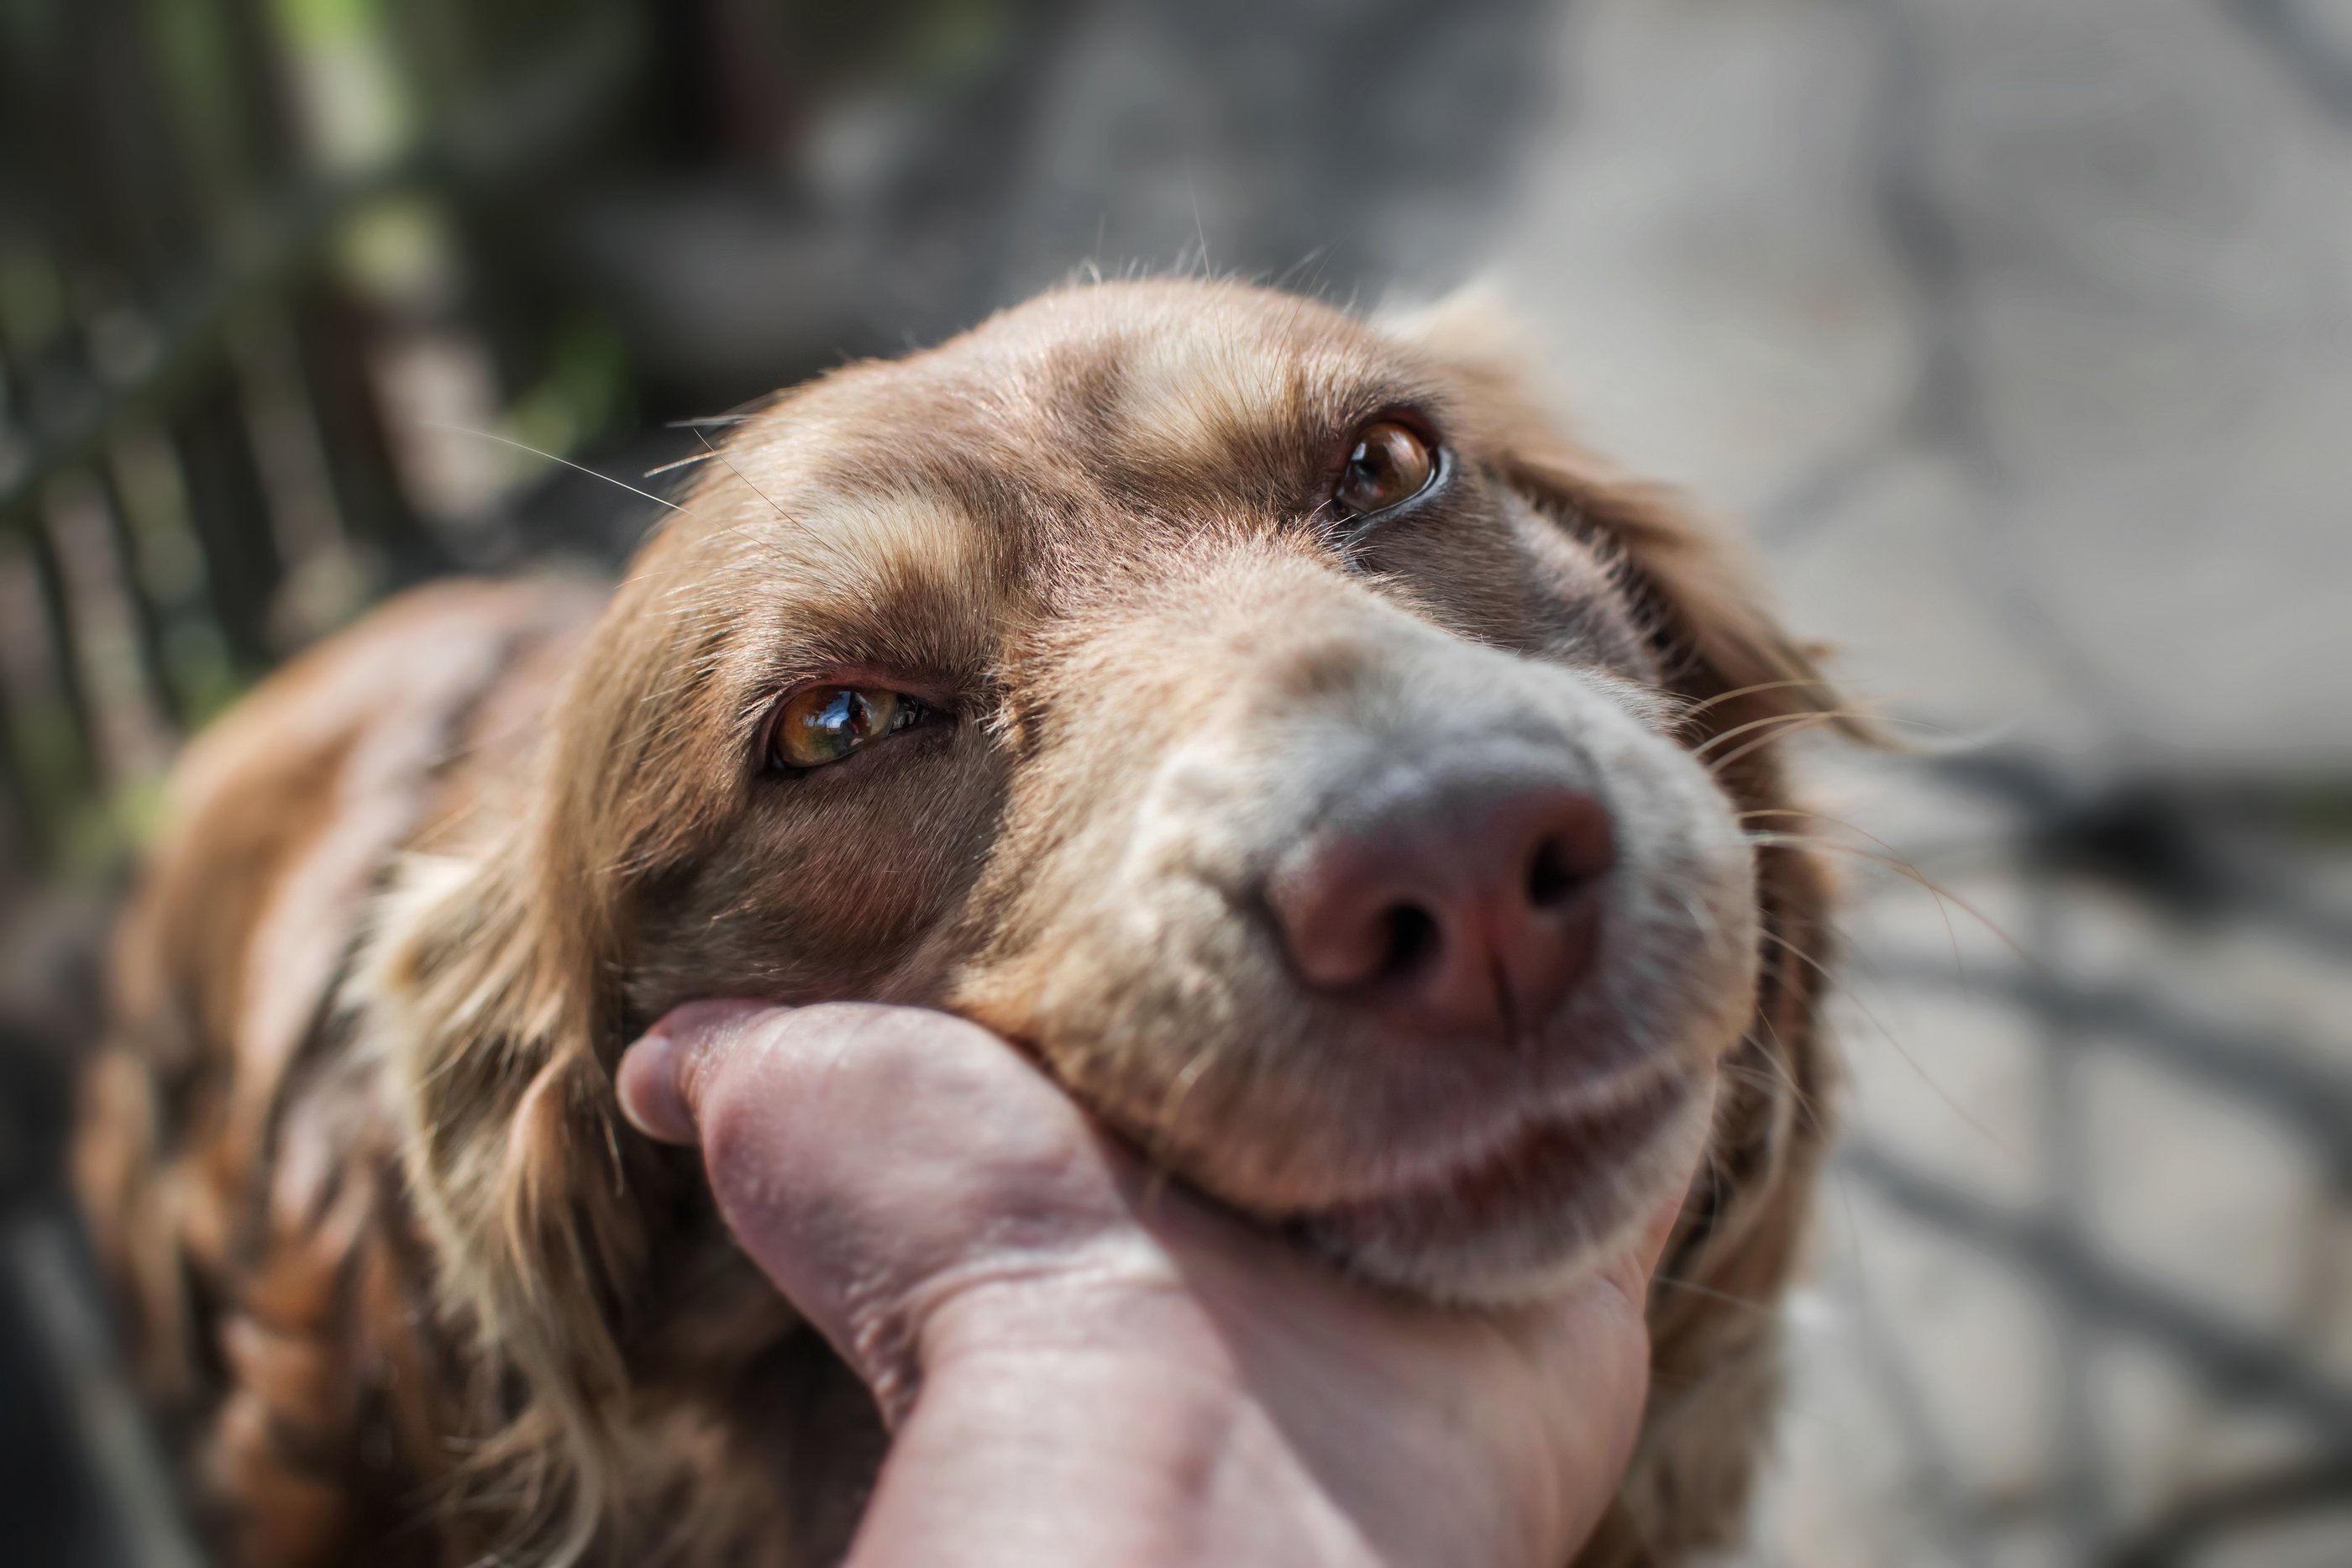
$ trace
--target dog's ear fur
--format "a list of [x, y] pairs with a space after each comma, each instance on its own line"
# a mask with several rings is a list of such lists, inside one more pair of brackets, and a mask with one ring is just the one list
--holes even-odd
[[1761, 600], [1761, 578], [1738, 543], [1664, 491], [1621, 476], [1577, 445], [1533, 396], [1491, 299], [1473, 294], [1382, 325], [1470, 389], [1459, 418], [1485, 449], [1501, 453], [1506, 478], [1538, 510], [1613, 556], [1635, 601], [1645, 607], [1668, 688], [1687, 701], [1685, 740], [1701, 755], [1758, 835], [1759, 896], [1763, 932], [1756, 1015], [1722, 1068], [1712, 1144], [1652, 1289], [1653, 1392], [1643, 1432], [1617, 1505], [1578, 1560], [1578, 1568], [1675, 1562], [1741, 1538], [1753, 1476], [1780, 1392], [1776, 1318], [1769, 1310], [1795, 1272], [1826, 1132], [1824, 1099], [1833, 1073], [1816, 1020], [1830, 938], [1831, 883], [1820, 851], [1810, 849], [1773, 742], [1784, 735], [1829, 725], [1865, 741], [1872, 732], [1845, 713], [1808, 648], [1787, 634]]
[[593, 918], [572, 889], [548, 889], [528, 833], [495, 845], [477, 860], [413, 862], [384, 904], [372, 951], [357, 978], [403, 1104], [407, 1188], [443, 1267], [436, 1283], [444, 1317], [474, 1342], [485, 1385], [470, 1392], [496, 1440], [468, 1458], [464, 1472], [485, 1488], [528, 1498], [526, 1541], [497, 1542], [560, 1563], [577, 1556], [603, 1520], [625, 1386], [618, 1322], [646, 1242], [634, 1190], [653, 1173], [627, 1168], [613, 1102]]
[[[675, 631], [675, 622], [625, 613], [649, 577], [625, 583], [564, 683], [520, 820], [472, 855], [412, 858], [380, 904], [352, 993], [401, 1100], [408, 1189], [444, 1267], [437, 1285], [445, 1317], [474, 1341], [485, 1376], [479, 1429], [499, 1435], [468, 1458], [466, 1474], [499, 1495], [499, 1512], [521, 1515], [526, 1538], [487, 1543], [544, 1563], [571, 1562], [612, 1519], [629, 1393], [623, 1352], [655, 1240], [647, 1215], [677, 1199], [679, 1165], [619, 1123], [612, 1077], [629, 1027], [618, 973], [633, 889], [705, 812], [675, 784], [712, 770], [663, 764], [679, 732], [646, 727], [662, 706], [648, 700], [671, 649], [637, 643]], [[625, 823], [654, 824], [654, 837], [615, 838]]]

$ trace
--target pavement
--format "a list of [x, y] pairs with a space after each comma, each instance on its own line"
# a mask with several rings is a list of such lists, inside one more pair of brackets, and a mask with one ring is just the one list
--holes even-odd
[[2345, 805], [2352, 762], [2352, 5], [2271, 0], [1601, 0], [1569, 9], [1556, 38], [1559, 89], [1506, 211], [1496, 276], [1529, 319], [1536, 356], [1591, 443], [1756, 530], [1791, 622], [1834, 643], [1846, 689], [1925, 750], [1912, 758], [1808, 758], [1818, 799], [1852, 831], [1842, 1151], [1823, 1187], [1813, 1279], [1790, 1311], [1794, 1387], [1751, 1561], [1789, 1565], [2352, 1563], [2352, 841]]

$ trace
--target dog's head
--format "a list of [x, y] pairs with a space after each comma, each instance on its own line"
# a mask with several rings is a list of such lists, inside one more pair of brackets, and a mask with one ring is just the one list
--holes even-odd
[[[409, 954], [410, 983], [453, 1016], [499, 1012], [503, 1043], [450, 1042], [419, 1053], [420, 1188], [456, 1239], [530, 1252], [554, 1183], [507, 1140], [546, 1128], [547, 1162], [609, 1189], [604, 1139], [558, 1124], [610, 1113], [603, 1075], [628, 1035], [677, 1002], [705, 995], [903, 1000], [963, 1011], [1021, 1044], [1102, 1118], [1196, 1186], [1387, 1282], [1451, 1299], [1521, 1297], [1560, 1282], [1667, 1197], [1709, 1127], [1717, 1070], [1786, 984], [1764, 938], [1811, 907], [1760, 864], [1740, 814], [1777, 805], [1776, 772], [1748, 744], [1828, 706], [1808, 663], [1754, 607], [1746, 580], [1700, 532], [1561, 442], [1443, 317], [1382, 328], [1301, 299], [1230, 284], [1156, 282], [1052, 293], [926, 354], [844, 369], [735, 423], [617, 593], [551, 726], [535, 811], [473, 878], [439, 894], [445, 946]], [[529, 1266], [607, 1274], [629, 1250], [593, 1219]]]

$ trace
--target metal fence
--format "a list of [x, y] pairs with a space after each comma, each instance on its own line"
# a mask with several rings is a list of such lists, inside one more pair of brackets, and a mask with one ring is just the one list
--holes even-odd
[[641, 19], [622, 5], [266, 4], [263, 0], [13, 0], [0, 11], [0, 862], [31, 873], [91, 868], [114, 855], [170, 743], [256, 674], [386, 589], [460, 559], [480, 496], [456, 493], [395, 426], [390, 402], [455, 354], [490, 418], [564, 372], [569, 323], [539, 280], [519, 275], [505, 204], [519, 187], [560, 177], [627, 108]]

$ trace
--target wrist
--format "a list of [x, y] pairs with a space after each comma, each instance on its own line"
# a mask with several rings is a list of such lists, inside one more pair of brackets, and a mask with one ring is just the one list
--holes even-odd
[[[1523, 1404], [1497, 1386], [1495, 1398], [1466, 1398], [1464, 1386], [1412, 1388], [1423, 1374], [1397, 1366], [1384, 1337], [1338, 1333], [1322, 1312], [1297, 1320], [1255, 1297], [1268, 1291], [1260, 1270], [1236, 1276], [1197, 1256], [1182, 1273], [1154, 1253], [950, 1291], [924, 1312], [917, 1341], [920, 1367], [853, 1563], [865, 1568], [948, 1559], [972, 1563], [1297, 1564], [1330, 1568], [1367, 1565], [1558, 1564], [1576, 1544], [1560, 1534], [1559, 1492], [1571, 1473], [1525, 1474], [1552, 1446], [1527, 1441]], [[1376, 1317], [1389, 1310], [1345, 1282], [1316, 1275], [1312, 1288], [1333, 1288]], [[1294, 1301], [1298, 1281], [1273, 1283], [1276, 1301]], [[1413, 1407], [1427, 1417], [1398, 1421], [1397, 1411]]]
[[1179, 1301], [1056, 1301], [1045, 1291], [1018, 1302], [993, 1301], [933, 1337], [922, 1380], [898, 1432], [851, 1562], [860, 1568], [950, 1560], [976, 1565], [1124, 1563], [1156, 1568], [1273, 1563], [1348, 1568], [1377, 1562], [1345, 1510], [1326, 1492], [1223, 1354], [1202, 1338]]

